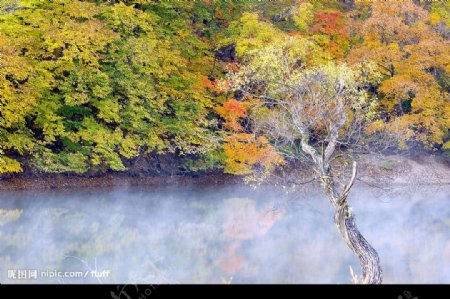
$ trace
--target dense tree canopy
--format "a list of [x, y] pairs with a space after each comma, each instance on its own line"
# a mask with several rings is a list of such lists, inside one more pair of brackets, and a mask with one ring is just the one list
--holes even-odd
[[[262, 67], [278, 51], [286, 51], [291, 62], [317, 69], [329, 65], [343, 65], [353, 73], [363, 74], [368, 108], [364, 130], [367, 145], [378, 146], [373, 140], [386, 140], [388, 148], [404, 150], [419, 149], [444, 151], [450, 149], [450, 32], [450, 1], [309, 1], [293, 0], [271, 1], [243, 0], [164, 1], [142, 0], [114, 1], [48, 0], [5, 0], [0, 5], [0, 173], [20, 172], [28, 169], [46, 172], [96, 173], [110, 170], [125, 171], [132, 162], [167, 154], [175, 155], [179, 166], [192, 169], [223, 168], [229, 173], [247, 174], [259, 163], [282, 163], [272, 150], [270, 138], [259, 135], [248, 119], [262, 104], [250, 94], [230, 91], [227, 76], [245, 69], [250, 59], [257, 64], [256, 52]], [[261, 76], [282, 76], [274, 65]], [[269, 86], [267, 91], [275, 91], [274, 86]]]

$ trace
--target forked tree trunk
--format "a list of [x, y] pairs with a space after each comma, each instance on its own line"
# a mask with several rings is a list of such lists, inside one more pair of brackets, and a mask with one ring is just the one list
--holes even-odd
[[316, 149], [308, 143], [310, 138], [307, 130], [298, 125], [299, 130], [302, 135], [301, 144], [302, 150], [310, 156], [320, 177], [326, 195], [329, 200], [335, 209], [335, 217], [334, 221], [347, 245], [358, 258], [362, 269], [363, 275], [361, 279], [357, 278], [352, 274], [354, 282], [364, 284], [382, 284], [382, 271], [378, 254], [362, 235], [359, 231], [355, 223], [355, 217], [349, 206], [347, 199], [356, 178], [357, 172], [357, 163], [353, 160], [353, 169], [351, 178], [348, 184], [344, 186], [342, 192], [338, 191], [337, 185], [334, 179], [330, 164], [331, 159], [336, 147], [338, 138], [338, 130], [345, 122], [345, 116], [333, 128], [329, 136], [329, 142], [325, 149], [322, 150], [322, 155], [320, 156]]
[[322, 184], [325, 190], [326, 195], [335, 208], [335, 212], [334, 221], [338, 228], [341, 235], [344, 239], [348, 246], [358, 258], [363, 272], [362, 278], [357, 280], [356, 283], [369, 284], [381, 284], [382, 280], [382, 271], [378, 254], [376, 251], [361, 234], [358, 229], [355, 222], [355, 217], [348, 204], [347, 198], [356, 176], [356, 161], [353, 165], [353, 174], [350, 182], [344, 189], [342, 193], [338, 193], [335, 182], [329, 170], [324, 172], [322, 178]]

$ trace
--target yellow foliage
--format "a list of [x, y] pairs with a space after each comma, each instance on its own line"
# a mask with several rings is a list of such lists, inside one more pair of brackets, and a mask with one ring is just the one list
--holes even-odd
[[441, 20], [441, 18], [439, 14], [435, 13], [430, 13], [429, 17], [428, 18], [432, 25], [437, 25]]
[[234, 31], [238, 32], [239, 38], [236, 49], [237, 55], [245, 55], [250, 51], [255, 50], [261, 48], [278, 40], [283, 36], [283, 32], [277, 29], [269, 23], [259, 21], [257, 13], [251, 13], [245, 12], [239, 21], [233, 23], [231, 26], [235, 28]]
[[450, 141], [446, 141], [448, 142], [444, 143], [442, 148], [445, 150], [450, 150]]
[[7, 173], [20, 172], [23, 170], [22, 169], [19, 162], [15, 160], [2, 155], [0, 155], [0, 174], [3, 173]]
[[302, 3], [297, 6], [294, 7], [292, 13], [292, 18], [296, 24], [298, 28], [302, 31], [306, 31], [307, 30], [309, 25], [313, 18], [313, 6], [311, 3], [305, 2], [307, 3]]

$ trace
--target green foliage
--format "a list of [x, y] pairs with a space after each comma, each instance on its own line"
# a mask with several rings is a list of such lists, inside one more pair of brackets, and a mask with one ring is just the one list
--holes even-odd
[[188, 159], [185, 164], [186, 169], [190, 171], [195, 172], [212, 169], [223, 169], [225, 165], [224, 166], [224, 161], [226, 158], [224, 153], [222, 149], [217, 149], [206, 152], [202, 155], [196, 159]]
[[56, 173], [65, 172], [83, 173], [88, 170], [89, 166], [87, 157], [79, 153], [70, 153], [62, 152], [57, 154], [53, 153], [49, 150], [44, 148], [41, 152], [37, 152], [33, 161], [34, 166], [38, 169], [45, 172], [52, 172]]
[[[1, 108], [0, 133], [1, 147], [14, 156], [27, 154], [30, 159], [27, 163], [42, 171], [83, 173], [90, 169], [104, 171], [109, 169], [117, 171], [125, 170], [123, 160], [135, 157], [142, 152], [171, 152], [196, 154], [207, 151], [216, 146], [209, 141], [214, 134], [205, 118], [213, 104], [210, 92], [201, 84], [213, 59], [206, 43], [195, 34], [188, 17], [195, 7], [187, 3], [166, 3], [158, 5], [150, 1], [139, 1], [139, 9], [134, 0], [112, 4], [105, 1], [85, 2], [74, 0], [60, 0], [55, 2], [20, 1], [21, 10], [13, 10], [7, 7], [9, 13], [1, 16], [0, 23], [0, 59], [0, 94]], [[2, 156], [2, 172], [21, 171], [20, 164], [14, 159]], [[195, 14], [202, 14], [197, 4]]]

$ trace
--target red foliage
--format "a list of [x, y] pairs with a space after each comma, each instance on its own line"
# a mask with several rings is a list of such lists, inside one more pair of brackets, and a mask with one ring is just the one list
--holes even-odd
[[229, 3], [229, 14], [231, 15], [233, 12], [233, 5], [232, 0], [230, 0]]
[[241, 255], [239, 255], [237, 251], [241, 245], [241, 242], [233, 242], [227, 246], [225, 255], [220, 258], [219, 261], [219, 266], [222, 270], [228, 274], [232, 274], [238, 271], [244, 266], [246, 262], [244, 257]]
[[245, 118], [247, 114], [247, 110], [244, 104], [234, 99], [228, 99], [222, 106], [216, 107], [216, 110], [219, 114], [225, 121], [224, 126], [229, 129], [236, 131], [243, 130], [239, 122], [241, 118]]
[[223, 107], [231, 114], [235, 116], [236, 117], [242, 118], [246, 116], [246, 110], [243, 104], [234, 99], [229, 99], [228, 101], [223, 104]]
[[292, 30], [288, 32], [289, 37], [290, 36], [294, 36], [301, 35], [301, 32], [297, 30]]
[[213, 92], [219, 92], [221, 91], [220, 88], [217, 87], [215, 83], [208, 79], [208, 77], [204, 76], [200, 79], [201, 83], [201, 86], [204, 88], [209, 90]]
[[316, 12], [314, 15], [315, 25], [312, 27], [312, 31], [319, 32], [326, 35], [334, 36], [338, 36], [342, 38], [346, 38], [349, 33], [348, 27], [345, 21], [345, 17], [342, 13], [338, 12]]

